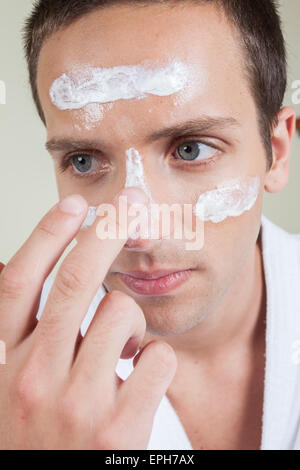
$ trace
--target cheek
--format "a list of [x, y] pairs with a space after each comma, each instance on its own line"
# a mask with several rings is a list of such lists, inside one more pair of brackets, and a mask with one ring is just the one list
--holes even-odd
[[228, 219], [227, 221], [216, 225], [211, 223], [205, 224], [205, 241], [203, 251], [203, 255], [206, 261], [207, 271], [211, 281], [215, 286], [216, 291], [221, 291], [227, 288], [234, 281], [249, 258], [256, 244], [260, 228], [261, 214], [259, 207], [260, 202], [257, 207], [250, 212], [246, 213], [240, 217]]
[[245, 261], [247, 257], [256, 244], [261, 224], [261, 218], [263, 198], [263, 186], [261, 183], [256, 201], [252, 208], [248, 211], [243, 212], [240, 216], [234, 217], [229, 217], [218, 223], [204, 222], [204, 246], [202, 251], [202, 255], [208, 268], [211, 273], [211, 277], [220, 287], [225, 286], [235, 277], [240, 267]]
[[197, 203], [194, 208], [194, 212], [197, 217], [206, 222], [220, 223], [230, 217], [238, 217], [247, 211], [251, 210], [254, 205], [256, 204], [260, 190], [260, 177], [248, 177], [241, 180], [236, 180], [231, 183], [230, 182], [221, 184], [215, 189], [200, 194]]
[[74, 186], [70, 180], [63, 175], [61, 175], [57, 170], [56, 172], [56, 179], [57, 187], [60, 198], [61, 199], [65, 198], [66, 197], [73, 192], [73, 186]]
[[97, 206], [101, 203], [107, 203], [111, 201], [124, 185], [124, 174], [117, 175], [107, 174], [97, 179], [90, 179], [87, 177], [76, 177], [71, 174], [71, 167], [62, 174], [58, 171], [56, 171], [56, 180], [59, 196], [62, 198], [74, 194], [79, 194], [84, 197], [90, 206]]

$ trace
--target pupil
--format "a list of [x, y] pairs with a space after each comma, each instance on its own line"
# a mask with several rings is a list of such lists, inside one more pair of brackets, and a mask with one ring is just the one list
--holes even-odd
[[184, 144], [180, 146], [179, 147], [179, 151], [178, 151], [180, 158], [181, 158], [185, 160], [194, 160], [198, 157], [200, 152], [198, 147], [197, 143], [192, 143], [188, 144]]
[[91, 168], [92, 164], [91, 157], [87, 156], [75, 156], [73, 159], [73, 163], [76, 169], [80, 172], [88, 172]]

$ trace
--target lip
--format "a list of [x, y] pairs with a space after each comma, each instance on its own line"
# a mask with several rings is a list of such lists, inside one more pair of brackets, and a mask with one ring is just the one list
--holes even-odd
[[180, 286], [189, 279], [192, 273], [191, 269], [180, 271], [176, 270], [170, 271], [154, 271], [150, 273], [138, 271], [127, 273], [117, 273], [126, 286], [134, 292], [143, 295], [162, 295], [174, 290]]

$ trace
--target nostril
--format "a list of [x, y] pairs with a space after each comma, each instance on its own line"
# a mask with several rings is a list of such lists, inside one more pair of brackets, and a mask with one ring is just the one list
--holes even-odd
[[130, 251], [147, 251], [151, 249], [153, 245], [153, 240], [146, 239], [140, 238], [135, 239], [129, 238], [125, 245], [124, 244], [124, 248]]
[[126, 248], [130, 248], [134, 247], [135, 243], [136, 245], [136, 240], [134, 240], [130, 238], [129, 238], [127, 242], [124, 246]]

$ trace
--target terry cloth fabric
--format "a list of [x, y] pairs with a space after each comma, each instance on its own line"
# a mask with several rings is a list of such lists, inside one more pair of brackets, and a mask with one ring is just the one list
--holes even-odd
[[[265, 375], [261, 450], [300, 450], [300, 235], [289, 234], [262, 215], [261, 235], [262, 239], [262, 250], [266, 289], [267, 310], [266, 315], [266, 342]], [[156, 412], [150, 439], [147, 450], [192, 450], [191, 444], [179, 418], [166, 395], [164, 395]], [[101, 300], [105, 294], [105, 289], [101, 286], [94, 298], [81, 326], [82, 335], [85, 333]], [[117, 366], [116, 371], [121, 378], [125, 380], [133, 370], [133, 359], [124, 360], [120, 359]], [[39, 319], [54, 279], [48, 278], [44, 285], [38, 315]]]

